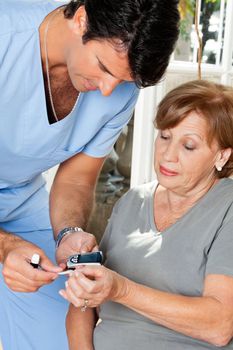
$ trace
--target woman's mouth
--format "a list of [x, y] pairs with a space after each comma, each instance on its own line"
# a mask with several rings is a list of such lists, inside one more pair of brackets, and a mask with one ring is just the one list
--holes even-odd
[[160, 165], [160, 168], [159, 169], [161, 174], [162, 174], [166, 176], [174, 176], [178, 175], [178, 172], [176, 172], [166, 168], [165, 167]]

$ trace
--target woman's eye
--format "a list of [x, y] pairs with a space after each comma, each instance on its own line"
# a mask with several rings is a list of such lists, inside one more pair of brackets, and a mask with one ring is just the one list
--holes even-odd
[[169, 136], [161, 133], [160, 136], [160, 138], [165, 140], [169, 139]]
[[185, 146], [184, 144], [185, 149], [189, 151], [192, 151], [196, 148], [194, 146], [186, 144]]

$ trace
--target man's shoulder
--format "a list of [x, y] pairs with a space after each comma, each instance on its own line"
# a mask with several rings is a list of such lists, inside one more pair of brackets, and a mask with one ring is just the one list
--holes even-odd
[[49, 1], [33, 0], [34, 1], [24, 0], [21, 1], [17, 0], [0, 0], [0, 22], [1, 24], [0, 35], [4, 35], [13, 32], [20, 32], [25, 30], [29, 30], [33, 28], [38, 28], [45, 16], [56, 7], [58, 7], [59, 3], [53, 1]]
[[[139, 90], [135, 84], [136, 83], [130, 82], [125, 82], [120, 84], [114, 89], [114, 90], [111, 95], [107, 97], [108, 101], [108, 105], [111, 105], [111, 109], [113, 110], [113, 107], [122, 108], [123, 105], [125, 110], [126, 108], [132, 104], [135, 105], [137, 99], [139, 94]], [[105, 100], [107, 98], [102, 96], [101, 98]]]
[[139, 91], [139, 90], [134, 82], [125, 82], [123, 83], [118, 85], [114, 91], [115, 95], [122, 98], [122, 95], [125, 94], [126, 94], [131, 96], [135, 94], [138, 95]]

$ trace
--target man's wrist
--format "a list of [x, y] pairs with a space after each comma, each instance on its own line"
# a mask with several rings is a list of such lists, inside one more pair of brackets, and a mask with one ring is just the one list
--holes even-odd
[[58, 234], [55, 240], [56, 249], [58, 248], [63, 238], [69, 234], [77, 232], [81, 232], [85, 231], [81, 228], [76, 226], [74, 227], [67, 227], [61, 230]]

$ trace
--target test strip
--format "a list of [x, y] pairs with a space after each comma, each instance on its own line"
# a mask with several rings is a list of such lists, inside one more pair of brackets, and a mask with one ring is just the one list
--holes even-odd
[[[58, 275], [66, 275], [73, 274], [71, 273], [75, 270], [73, 269], [69, 269], [61, 272], [58, 272]], [[88, 263], [86, 264], [77, 264], [77, 266], [84, 266], [88, 265], [89, 267], [89, 265], [94, 266], [92, 265], [96, 266], [100, 266], [102, 264], [98, 263]]]

